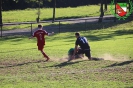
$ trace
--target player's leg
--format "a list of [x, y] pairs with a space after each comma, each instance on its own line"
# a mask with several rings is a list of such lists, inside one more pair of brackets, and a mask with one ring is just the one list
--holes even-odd
[[89, 60], [92, 60], [90, 50], [86, 50], [84, 51], [86, 56], [87, 56]]
[[77, 53], [81, 59], [82, 58], [84, 57], [84, 50], [80, 49], [79, 48]]
[[45, 53], [43, 50], [40, 50], [44, 57], [48, 59], [45, 61], [48, 61], [50, 59]]
[[44, 51], [43, 52], [44, 45], [39, 45], [38, 48], [38, 50], [40, 50], [44, 57], [48, 59], [46, 60], [47, 62], [50, 58], [46, 55]]

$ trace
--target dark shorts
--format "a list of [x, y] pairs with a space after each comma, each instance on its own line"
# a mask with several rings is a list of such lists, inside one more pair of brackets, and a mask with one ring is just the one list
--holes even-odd
[[80, 49], [78, 52], [78, 54], [85, 54], [89, 59], [91, 56], [90, 50], [84, 50]]
[[84, 50], [85, 55], [89, 58], [91, 57], [91, 55], [90, 50]]

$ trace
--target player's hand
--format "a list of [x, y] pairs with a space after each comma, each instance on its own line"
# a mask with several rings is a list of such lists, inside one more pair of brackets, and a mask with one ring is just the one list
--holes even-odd
[[75, 55], [73, 55], [69, 58], [68, 62], [69, 62], [75, 58]]
[[50, 32], [52, 33], [48, 33], [48, 36], [50, 36], [54, 34], [54, 32]]
[[30, 40], [32, 37], [29, 37]]
[[73, 55], [71, 59], [75, 59], [75, 55]]
[[53, 32], [50, 34], [53, 35], [55, 33]]

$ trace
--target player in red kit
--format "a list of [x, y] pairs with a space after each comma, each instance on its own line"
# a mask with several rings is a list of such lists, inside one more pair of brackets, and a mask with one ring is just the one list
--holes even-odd
[[36, 37], [37, 38], [37, 42], [38, 50], [40, 50], [43, 55], [46, 59], [47, 62], [50, 58], [45, 54], [45, 52], [43, 50], [45, 43], [45, 35], [50, 35], [54, 34], [54, 32], [50, 33], [49, 33], [42, 29], [44, 27], [42, 25], [38, 25], [38, 30], [34, 32], [31, 38]]

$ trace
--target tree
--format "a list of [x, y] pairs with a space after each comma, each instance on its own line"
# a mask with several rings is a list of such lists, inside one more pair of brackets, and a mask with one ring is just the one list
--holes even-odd
[[0, 24], [2, 24], [2, 0], [0, 0]]
[[40, 18], [40, 12], [41, 14], [40, 9], [40, 0], [38, 0], [38, 13], [37, 11], [38, 18], [37, 16], [36, 20], [39, 24]]
[[103, 0], [101, 0], [100, 12], [101, 12], [98, 22], [102, 22], [103, 17], [104, 15], [103, 4]]
[[107, 11], [107, 0], [104, 0], [104, 5], [105, 3], [104, 10], [105, 11]]
[[[19, 9], [34, 8], [38, 8], [38, 0], [3, 0], [3, 10], [12, 10]], [[84, 5], [88, 5], [95, 4], [95, 5], [100, 3], [100, 0], [56, 0], [56, 2], [57, 6], [55, 7], [75, 7]], [[53, 1], [55, 0], [40, 0], [40, 7], [53, 7]], [[106, 0], [108, 4], [108, 2], [110, 0]]]
[[55, 20], [55, 12], [56, 4], [56, 0], [53, 0], [53, 21], [52, 22], [56, 21]]

